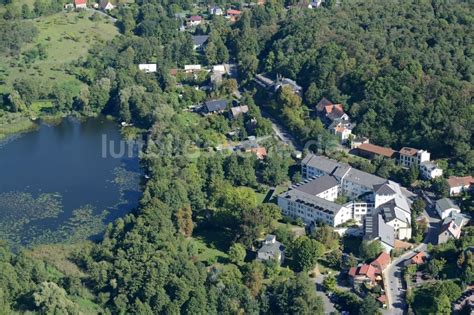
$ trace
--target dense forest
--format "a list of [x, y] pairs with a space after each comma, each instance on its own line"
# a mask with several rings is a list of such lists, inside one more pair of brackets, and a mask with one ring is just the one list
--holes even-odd
[[[437, 157], [449, 159], [460, 174], [470, 174], [473, 170], [472, 132], [473, 120], [472, 3], [459, 1], [342, 1], [340, 6], [329, 0], [318, 11], [296, 7], [294, 2], [269, 1], [264, 5], [244, 9], [239, 21], [231, 25], [223, 16], [212, 16], [207, 24], [197, 26], [193, 33], [210, 35], [204, 54], [194, 53], [191, 33], [178, 31], [182, 22], [174, 14], [194, 8], [194, 1], [143, 0], [112, 10], [121, 34], [105, 42], [95, 44], [86, 57], [78, 59], [64, 70], [79, 80], [81, 86], [51, 85], [48, 80], [18, 79], [0, 99], [0, 119], [12, 115], [29, 115], [36, 101], [52, 100], [52, 113], [75, 113], [81, 115], [109, 114], [122, 122], [133, 123], [147, 142], [141, 160], [148, 177], [139, 208], [108, 226], [102, 241], [71, 252], [69, 258], [83, 273], [79, 276], [65, 272], [22, 251], [13, 254], [3, 243], [0, 248], [0, 314], [34, 311], [44, 314], [78, 314], [89, 306], [98, 314], [323, 314], [323, 305], [307, 275], [322, 256], [339, 269], [343, 249], [338, 236], [331, 232], [295, 238], [285, 225], [275, 223], [282, 218], [275, 204], [257, 202], [257, 193], [264, 187], [280, 185], [290, 179], [292, 162], [289, 149], [279, 149], [273, 141], [268, 142], [269, 157], [262, 163], [252, 155], [201, 154], [198, 158], [189, 154], [191, 150], [209, 151], [231, 130], [241, 130], [235, 140], [244, 140], [248, 135], [265, 136], [272, 132], [270, 122], [262, 117], [259, 105], [277, 113], [284, 122], [302, 141], [322, 136], [325, 142], [331, 139], [320, 121], [313, 116], [314, 105], [323, 97], [342, 103], [357, 125], [357, 134], [370, 137], [372, 142], [392, 147], [411, 146], [428, 149]], [[23, 47], [34, 40], [38, 31], [31, 23], [32, 19], [53, 14], [61, 9], [64, 1], [37, 0], [31, 9], [6, 0], [0, 27], [0, 54], [19, 57]], [[242, 102], [249, 105], [250, 118], [240, 118], [230, 122], [222, 116], [196, 117], [185, 114], [187, 107], [218, 97], [231, 100], [239, 84], [242, 88]], [[209, 81], [205, 74], [182, 78], [170, 74], [170, 70], [194, 63], [211, 65], [235, 60], [239, 70], [238, 80], [226, 79], [217, 90], [206, 92], [193, 88]], [[244, 259], [255, 248], [255, 241], [271, 231], [286, 245], [289, 263], [284, 267]], [[282, 75], [296, 80], [305, 90], [301, 99], [284, 88], [272, 98], [264, 97], [256, 91], [252, 80], [255, 74], [264, 72], [271, 76]], [[196, 230], [215, 230], [228, 240], [228, 260], [200, 259], [203, 251], [194, 238]], [[354, 314], [375, 314], [372, 299], [362, 300], [355, 296], [346, 297]], [[463, 280], [472, 282], [472, 257], [464, 259], [459, 269]], [[361, 244], [360, 261], [371, 260], [379, 248], [367, 249]], [[150, 74], [137, 70], [140, 63], [157, 63], [157, 73]], [[451, 251], [461, 256], [466, 246], [461, 240]], [[351, 253], [346, 267], [355, 266], [358, 262]], [[440, 258], [448, 255], [441, 248], [437, 254]], [[36, 54], [41, 58], [41, 46]], [[419, 296], [412, 303], [420, 303]]]
[[[260, 59], [259, 70], [295, 78], [305, 89], [304, 102], [311, 111], [322, 96], [341, 103], [357, 123], [356, 133], [370, 138], [375, 143], [397, 149], [403, 146], [410, 146], [428, 149], [437, 157], [454, 157], [465, 173], [472, 173], [472, 120], [473, 74], [472, 37], [472, 5], [467, 2], [423, 1], [346, 1], [342, 6], [327, 10], [290, 10], [284, 22], [271, 38], [267, 45], [256, 51]], [[295, 120], [290, 123], [299, 123]]]

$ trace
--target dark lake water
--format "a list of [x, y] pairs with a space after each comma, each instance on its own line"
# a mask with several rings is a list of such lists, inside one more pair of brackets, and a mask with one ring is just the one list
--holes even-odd
[[124, 215], [137, 205], [141, 194], [139, 189], [140, 171], [137, 153], [132, 156], [112, 157], [109, 151], [103, 149], [104, 143], [114, 143], [117, 153], [121, 135], [117, 124], [102, 117], [80, 121], [71, 118], [65, 119], [58, 125], [52, 126], [41, 123], [37, 131], [29, 132], [0, 143], [0, 239], [7, 239], [13, 246], [51, 242], [76, 241], [100, 235], [106, 224], [119, 217]]

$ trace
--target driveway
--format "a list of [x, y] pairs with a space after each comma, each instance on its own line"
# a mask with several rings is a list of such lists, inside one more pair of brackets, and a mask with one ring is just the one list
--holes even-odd
[[334, 305], [324, 291], [322, 283], [324, 279], [323, 275], [320, 274], [313, 278], [312, 278], [315, 283], [316, 292], [318, 296], [320, 296], [323, 302], [324, 306], [324, 314], [329, 314], [334, 312], [338, 312]]

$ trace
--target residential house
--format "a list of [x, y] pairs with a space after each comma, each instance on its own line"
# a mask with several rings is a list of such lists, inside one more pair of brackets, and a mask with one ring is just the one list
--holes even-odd
[[257, 5], [261, 6], [265, 5], [265, 0], [257, 0]]
[[365, 137], [356, 137], [351, 140], [351, 150], [356, 149], [363, 144], [368, 144], [369, 142], [369, 138]]
[[447, 198], [443, 198], [438, 200], [437, 199], [435, 207], [437, 212], [441, 219], [444, 219], [450, 216], [452, 212], [459, 213], [462, 211], [460, 209], [451, 199]]
[[242, 11], [233, 9], [228, 9], [226, 13], [227, 13], [226, 16], [231, 22], [236, 22], [238, 18], [242, 13]]
[[331, 105], [326, 105], [324, 108], [324, 112], [323, 112], [326, 118], [331, 122], [338, 120], [339, 121], [349, 121], [349, 117], [344, 111], [342, 104], [333, 104]]
[[87, 0], [74, 0], [74, 5], [76, 9], [83, 9], [87, 8]]
[[221, 100], [214, 100], [206, 101], [204, 104], [204, 112], [208, 114], [216, 113], [220, 113], [224, 112], [227, 108], [227, 104], [228, 104], [227, 100]]
[[427, 161], [420, 163], [420, 171], [421, 175], [424, 179], [431, 180], [435, 178], [439, 177], [443, 175], [443, 171], [441, 168], [440, 169], [436, 163], [430, 161]]
[[376, 158], [377, 157], [382, 157], [391, 159], [395, 157], [397, 152], [396, 151], [389, 148], [383, 147], [365, 142], [367, 143], [362, 143], [352, 150], [351, 153], [371, 160]]
[[391, 261], [390, 255], [384, 252], [382, 252], [376, 259], [369, 264], [363, 264], [356, 267], [352, 267], [347, 274], [351, 277], [353, 284], [360, 284], [365, 283], [370, 286], [376, 285], [379, 282], [383, 281], [383, 271], [387, 268]]
[[469, 191], [471, 187], [472, 184], [474, 184], [474, 180], [472, 176], [459, 177], [455, 176], [450, 176], [447, 181], [450, 188], [449, 194], [452, 196], [458, 195], [465, 191]]
[[417, 253], [410, 259], [410, 263], [416, 265], [421, 265], [427, 262], [427, 256], [425, 252], [423, 251]]
[[201, 24], [202, 24], [203, 20], [204, 19], [200, 16], [198, 15], [194, 15], [189, 17], [187, 22], [188, 26], [197, 26]]
[[399, 162], [402, 166], [406, 167], [410, 167], [412, 165], [420, 166], [421, 163], [430, 161], [430, 154], [429, 152], [425, 150], [421, 150], [413, 148], [407, 147], [403, 147], [399, 152]]
[[333, 122], [332, 122], [330, 126], [328, 128], [331, 134], [335, 135], [342, 144], [344, 144], [348, 142], [351, 134], [352, 134], [353, 125], [349, 122], [344, 120], [337, 120]]
[[231, 113], [233, 118], [237, 118], [239, 116], [248, 112], [249, 110], [248, 106], [246, 105], [238, 105], [240, 106], [232, 107], [231, 109]]
[[115, 7], [110, 1], [106, 0], [101, 0], [99, 6], [101, 10], [105, 11], [109, 11], [115, 8]]
[[261, 247], [257, 253], [257, 260], [264, 261], [270, 260], [274, 260], [281, 264], [284, 260], [285, 254], [285, 247], [281, 243], [277, 241], [275, 235], [267, 235]]
[[451, 239], [459, 239], [460, 235], [461, 235], [462, 227], [468, 223], [471, 217], [453, 211], [450, 215], [443, 220], [440, 231], [438, 235], [438, 244], [442, 244], [445, 243]]
[[209, 10], [209, 13], [212, 15], [217, 15], [219, 16], [224, 14], [224, 12], [220, 7], [216, 6], [211, 6]]
[[153, 73], [157, 71], [157, 65], [155, 64], [139, 64], [139, 70], [143, 71], [147, 73]]
[[323, 2], [323, 0], [313, 0], [315, 1], [311, 1], [308, 5], [308, 8], [311, 9], [315, 9], [320, 7]]
[[254, 78], [254, 82], [258, 84], [261, 87], [265, 89], [270, 92], [272, 92], [272, 86], [273, 88], [275, 82], [262, 74], [256, 74]]
[[274, 92], [277, 92], [280, 88], [285, 87], [289, 87], [293, 92], [301, 97], [302, 97], [303, 92], [303, 88], [296, 83], [295, 81], [288, 78], [284, 78], [278, 77], [276, 81], [274, 82], [273, 86]]
[[185, 73], [193, 73], [201, 71], [202, 69], [201, 65], [185, 65], [184, 67]]
[[325, 106], [329, 105], [333, 105], [333, 103], [326, 98], [324, 96], [318, 103], [315, 108], [319, 116], [325, 109]]
[[260, 146], [256, 146], [247, 149], [246, 152], [250, 153], [254, 153], [256, 155], [257, 159], [262, 160], [267, 156], [267, 153], [266, 148]]
[[204, 49], [205, 45], [208, 40], [209, 36], [207, 35], [195, 35], [197, 36], [192, 36], [193, 44], [193, 49], [196, 50], [201, 51]]

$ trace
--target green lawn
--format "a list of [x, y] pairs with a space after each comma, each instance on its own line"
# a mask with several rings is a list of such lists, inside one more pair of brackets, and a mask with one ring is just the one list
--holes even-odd
[[[101, 18], [97, 21], [93, 21], [88, 18], [94, 13], [88, 12], [83, 12], [79, 13], [75, 12], [62, 12], [47, 17], [43, 17], [33, 20], [38, 29], [39, 33], [34, 43], [31, 43], [22, 48], [22, 55], [13, 57], [0, 58], [0, 72], [5, 83], [0, 85], [0, 93], [9, 91], [14, 81], [17, 79], [30, 77], [40, 80], [46, 80], [51, 83], [64, 82], [71, 82], [77, 84], [77, 91], [80, 90], [81, 84], [75, 77], [68, 68], [75, 61], [86, 56], [88, 51], [95, 42], [102, 42], [112, 38], [118, 34], [117, 28], [107, 19]], [[24, 53], [35, 48], [39, 44], [44, 45], [46, 53], [46, 58], [42, 59], [38, 58], [28, 64], [25, 63]]]
[[199, 261], [206, 262], [210, 264], [217, 262], [220, 263], [225, 263], [228, 261], [228, 257], [227, 253], [228, 249], [231, 245], [232, 237], [232, 233], [227, 230], [214, 228], [210, 227], [209, 228], [197, 228], [193, 233], [193, 238], [191, 241], [193, 245], [197, 250], [197, 257]]

